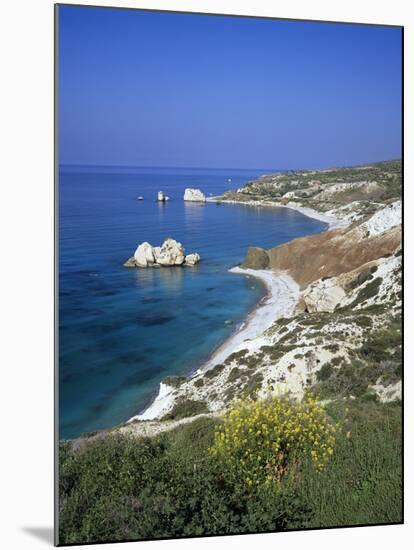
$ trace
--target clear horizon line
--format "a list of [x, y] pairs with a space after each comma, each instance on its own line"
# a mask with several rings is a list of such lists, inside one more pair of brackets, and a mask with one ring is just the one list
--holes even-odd
[[343, 165], [325, 165], [319, 168], [302, 168], [263, 167], [255, 167], [243, 168], [231, 166], [225, 167], [212, 167], [200, 166], [156, 165], [121, 164], [103, 164], [81, 163], [58, 162], [59, 167], [80, 167], [113, 168], [142, 168], [175, 169], [185, 169], [189, 170], [193, 169], [206, 170], [236, 170], [245, 171], [260, 170], [277, 172], [280, 171], [296, 171], [319, 170], [341, 168], [350, 168], [386, 162], [401, 161], [402, 157], [395, 157], [393, 158], [363, 162], [363, 163]]
[[215, 166], [209, 167], [205, 166], [177, 165], [150, 165], [128, 164], [104, 164], [82, 163], [74, 163], [60, 162], [58, 166], [68, 166], [91, 167], [106, 167], [129, 168], [157, 168], [166, 169], [172, 168], [195, 169], [200, 169], [207, 170], [211, 169], [222, 170], [246, 170], [244, 171], [253, 170], [291, 170], [291, 168], [269, 167], [253, 167], [243, 168], [232, 166], [227, 166], [223, 167]]

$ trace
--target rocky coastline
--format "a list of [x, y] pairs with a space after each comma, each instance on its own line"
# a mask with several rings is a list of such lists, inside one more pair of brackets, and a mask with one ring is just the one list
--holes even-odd
[[[262, 399], [271, 394], [288, 394], [300, 400], [308, 389], [317, 393], [326, 402], [354, 399], [374, 400], [380, 403], [398, 402], [401, 398], [401, 319], [402, 297], [401, 270], [402, 251], [401, 232], [401, 164], [397, 161], [375, 165], [325, 171], [307, 171], [289, 174], [288, 185], [280, 174], [261, 178], [234, 192], [227, 192], [221, 197], [207, 200], [242, 203], [254, 207], [280, 207], [293, 208], [327, 223], [327, 229], [322, 233], [297, 239], [268, 250], [250, 246], [241, 265], [231, 270], [240, 276], [257, 277], [266, 285], [267, 293], [243, 325], [215, 351], [207, 362], [188, 376], [170, 376], [161, 383], [158, 394], [148, 407], [124, 424], [108, 431], [150, 436], [206, 416], [220, 416], [232, 402], [241, 399]], [[326, 179], [327, 174], [331, 179], [315, 186], [318, 192], [305, 199], [306, 187], [300, 179], [309, 180], [313, 188], [315, 178]], [[171, 420], [177, 407], [188, 409], [188, 413], [176, 421]], [[275, 196], [280, 181], [289, 200]]]
[[[171, 377], [161, 385], [160, 394], [146, 410], [129, 421], [135, 431], [137, 422], [162, 420], [181, 401], [202, 403], [206, 414], [216, 414], [234, 400], [254, 396], [262, 399], [269, 393], [289, 393], [300, 398], [308, 388], [317, 391], [326, 399], [353, 398], [360, 396], [385, 402], [401, 399], [400, 350], [384, 351], [384, 357], [375, 368], [365, 350], [385, 334], [393, 331], [394, 343], [401, 337], [401, 203], [399, 189], [390, 196], [386, 185], [383, 200], [378, 192], [380, 183], [359, 182], [333, 182], [325, 186], [318, 184], [318, 192], [322, 197], [320, 212], [315, 209], [317, 198], [313, 195], [309, 205], [303, 198], [299, 201], [292, 188], [289, 192], [289, 200], [282, 203], [267, 196], [246, 200], [246, 192], [238, 189], [239, 201], [232, 192], [207, 201], [235, 202], [257, 207], [278, 207], [293, 208], [328, 223], [327, 231], [292, 241], [269, 250], [253, 247], [248, 250], [245, 260], [235, 271], [245, 276], [266, 277], [268, 293], [243, 326], [213, 354], [209, 361], [189, 377]], [[284, 278], [298, 288], [294, 304], [277, 309], [269, 280], [280, 282]], [[379, 171], [387, 183], [395, 184], [401, 173], [393, 167], [387, 172], [387, 163], [381, 163], [379, 170], [373, 165], [376, 177]], [[252, 334], [246, 330], [269, 302], [273, 304], [265, 322], [257, 323]], [[352, 168], [353, 181], [358, 172], [366, 178], [368, 167]], [[357, 377], [356, 368], [361, 369], [363, 381], [358, 385], [353, 378]], [[261, 186], [260, 179], [249, 186]], [[312, 171], [313, 180], [319, 172]], [[355, 188], [364, 195], [355, 194]]]

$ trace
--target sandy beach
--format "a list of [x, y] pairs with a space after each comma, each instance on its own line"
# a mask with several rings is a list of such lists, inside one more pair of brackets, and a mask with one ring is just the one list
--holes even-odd
[[267, 293], [258, 304], [255, 309], [251, 312], [243, 325], [213, 353], [212, 357], [201, 367], [200, 371], [205, 371], [217, 364], [221, 363], [246, 340], [258, 337], [278, 319], [285, 316], [290, 316], [293, 312], [299, 296], [299, 286], [290, 276], [285, 273], [278, 273], [268, 270], [262, 270], [244, 269], [239, 267], [235, 267], [229, 270], [232, 273], [243, 275], [249, 277], [255, 277], [261, 280], [265, 285], [267, 289]]

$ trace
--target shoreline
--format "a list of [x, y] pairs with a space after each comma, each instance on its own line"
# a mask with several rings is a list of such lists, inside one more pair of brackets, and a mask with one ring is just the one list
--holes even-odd
[[[285, 316], [291, 316], [297, 304], [299, 297], [299, 285], [286, 273], [269, 270], [255, 270], [236, 266], [227, 270], [231, 273], [257, 278], [264, 283], [267, 291], [265, 295], [256, 305], [240, 328], [229, 337], [213, 352], [211, 357], [200, 367], [188, 375], [190, 378], [206, 371], [223, 361], [240, 346], [248, 340], [258, 337], [273, 324], [275, 320]], [[138, 420], [144, 421], [153, 420], [170, 409], [173, 399], [172, 394], [175, 389], [160, 381], [158, 393], [152, 403], [139, 414], [133, 416], [127, 422], [132, 422]]]
[[[222, 361], [236, 350], [238, 346], [248, 339], [256, 338], [266, 330], [278, 319], [292, 314], [299, 298], [299, 286], [294, 279], [286, 273], [279, 273], [268, 270], [262, 270], [244, 269], [237, 266], [229, 269], [229, 272], [239, 274], [256, 277], [264, 283], [267, 291], [265, 295], [248, 315], [246, 320], [239, 329], [228, 338], [214, 351], [209, 359], [199, 368], [189, 373], [189, 378], [208, 370]], [[310, 208], [298, 206], [294, 202], [283, 205], [258, 201], [245, 201], [224, 200], [220, 202], [227, 204], [243, 204], [249, 206], [274, 207], [289, 208], [297, 211], [308, 217], [327, 223], [328, 227], [323, 232], [329, 231], [341, 227], [349, 226], [349, 222], [328, 216]], [[160, 381], [158, 393], [152, 402], [140, 413], [128, 419], [127, 423], [139, 420], [144, 421], [153, 420], [166, 411], [170, 409], [174, 399], [172, 394], [175, 389]], [[208, 197], [205, 202], [216, 202], [220, 197]], [[274, 306], [279, 306], [279, 310]]]
[[330, 230], [348, 226], [351, 223], [347, 220], [342, 220], [332, 216], [328, 216], [323, 213], [308, 207], [300, 206], [299, 204], [291, 202], [286, 204], [262, 201], [239, 201], [227, 199], [222, 199], [219, 197], [208, 197], [205, 202], [218, 202], [226, 204], [240, 204], [248, 206], [279, 208], [287, 208], [298, 212], [310, 218], [312, 218], [322, 222], [328, 224], [328, 228], [325, 230]]
[[265, 296], [258, 302], [254, 308], [248, 315], [241, 327], [215, 350], [212, 355], [195, 373], [204, 372], [219, 363], [223, 361], [241, 345], [244, 341], [258, 337], [273, 324], [275, 320], [285, 316], [290, 316], [293, 312], [297, 304], [299, 297], [299, 285], [286, 273], [269, 270], [255, 270], [247, 268], [241, 268], [237, 266], [229, 269], [229, 272], [259, 279], [265, 286], [267, 291]]

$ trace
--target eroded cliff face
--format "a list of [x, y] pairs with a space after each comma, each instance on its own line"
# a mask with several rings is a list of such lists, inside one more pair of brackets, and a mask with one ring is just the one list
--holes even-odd
[[286, 244], [269, 250], [269, 267], [274, 270], [287, 271], [301, 286], [325, 277], [333, 277], [355, 269], [359, 266], [382, 257], [388, 254], [393, 254], [400, 244], [401, 240], [401, 231], [398, 226], [382, 234], [366, 238], [361, 235], [359, 227], [347, 229], [341, 229], [298, 239]]
[[325, 277], [334, 277], [353, 270], [366, 263], [394, 253], [401, 243], [401, 226], [399, 225], [401, 217], [401, 205], [399, 200], [384, 207], [368, 219], [357, 222], [346, 228], [337, 229], [310, 236], [299, 238], [266, 251], [255, 247], [250, 248], [242, 266], [254, 269], [259, 269], [266, 264], [271, 269], [275, 271], [285, 271], [291, 276], [302, 286]]

